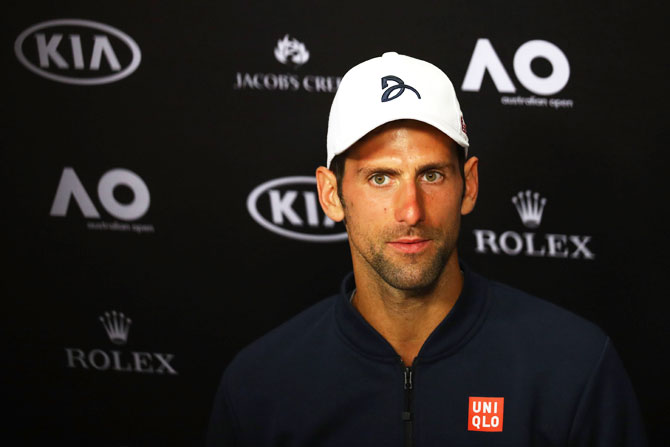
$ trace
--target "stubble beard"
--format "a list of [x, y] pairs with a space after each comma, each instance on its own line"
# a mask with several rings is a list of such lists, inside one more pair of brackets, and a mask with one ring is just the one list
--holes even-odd
[[[365, 261], [385, 283], [396, 289], [419, 295], [434, 289], [456, 247], [458, 234], [458, 228], [452, 233], [443, 234], [437, 230], [423, 229], [413, 227], [400, 231], [390, 231], [377, 239], [374, 243], [369, 245], [364, 249], [353, 239], [351, 243]], [[405, 236], [416, 236], [430, 240], [434, 247], [435, 252], [429, 255], [428, 253], [408, 254], [397, 253], [387, 254], [388, 247], [385, 243]]]

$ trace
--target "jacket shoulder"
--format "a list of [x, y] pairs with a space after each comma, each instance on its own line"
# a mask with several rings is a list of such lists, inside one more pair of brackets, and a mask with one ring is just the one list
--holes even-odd
[[527, 339], [526, 343], [540, 346], [546, 349], [570, 350], [573, 355], [582, 352], [585, 357], [591, 358], [599, 356], [607, 342], [608, 337], [602, 329], [592, 322], [577, 314], [551, 302], [505, 284], [490, 280], [489, 295], [494, 322], [514, 332], [519, 336]]

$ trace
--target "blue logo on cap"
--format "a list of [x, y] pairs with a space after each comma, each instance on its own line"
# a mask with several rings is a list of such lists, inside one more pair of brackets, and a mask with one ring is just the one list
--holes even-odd
[[[414, 88], [404, 83], [404, 81], [398, 77], [391, 75], [381, 77], [382, 89], [386, 89], [382, 95], [381, 102], [387, 102], [395, 99], [400, 96], [404, 93], [405, 89], [409, 89], [415, 93], [420, 100], [421, 98], [419, 92]], [[388, 88], [388, 81], [393, 81], [397, 84]], [[394, 96], [390, 96], [392, 92], [398, 90], [399, 90]]]

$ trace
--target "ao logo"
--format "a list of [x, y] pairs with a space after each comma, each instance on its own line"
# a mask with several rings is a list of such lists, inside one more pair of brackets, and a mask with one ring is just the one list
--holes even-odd
[[[562, 90], [568, 82], [570, 75], [570, 67], [567, 58], [560, 48], [550, 42], [542, 40], [533, 40], [525, 43], [518, 48], [514, 56], [513, 65], [514, 71], [520, 83], [528, 90], [539, 95], [552, 95]], [[462, 85], [462, 91], [479, 91], [486, 71], [488, 71], [499, 93], [515, 93], [516, 89], [508, 74], [489, 40], [481, 37], [477, 42]], [[552, 65], [552, 73], [546, 77], [537, 76], [531, 69], [531, 62], [536, 58], [544, 58]]]
[[136, 70], [141, 60], [141, 53], [138, 45], [131, 37], [117, 29], [101, 23], [79, 19], [58, 19], [44, 22], [31, 26], [20, 34], [16, 40], [14, 47], [17, 58], [26, 68], [42, 77], [58, 82], [81, 85], [92, 85], [109, 83], [117, 81], [128, 76]]
[[[108, 170], [100, 179], [98, 183], [97, 192], [100, 202], [106, 211], [113, 216], [124, 221], [133, 221], [138, 219], [146, 213], [150, 204], [150, 198], [149, 191], [144, 181], [136, 174], [126, 169], [119, 169]], [[78, 177], [73, 168], [67, 166], [63, 171], [57, 189], [50, 213], [51, 216], [66, 216], [71, 198], [74, 198], [84, 217], [99, 219], [100, 215]], [[131, 203], [125, 204], [118, 201], [114, 196], [114, 189], [121, 185], [128, 187], [133, 193], [134, 197]]]
[[[288, 238], [312, 242], [335, 242], [347, 239], [347, 235], [341, 226], [323, 214], [318, 203], [315, 178], [306, 176], [292, 176], [272, 180], [257, 186], [249, 195], [247, 201], [247, 209], [254, 220], [263, 227], [275, 233]], [[265, 218], [264, 214], [270, 215]]]

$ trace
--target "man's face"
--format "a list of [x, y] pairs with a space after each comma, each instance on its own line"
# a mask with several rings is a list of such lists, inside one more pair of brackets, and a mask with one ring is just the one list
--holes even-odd
[[[471, 211], [473, 205], [463, 203], [464, 182], [459, 169], [456, 145], [450, 138], [431, 126], [417, 122], [404, 122], [396, 125], [386, 126], [348, 150], [342, 186], [343, 209], [356, 275], [364, 274], [374, 280], [382, 280], [394, 288], [409, 291], [419, 291], [428, 289], [435, 285], [443, 273], [448, 262], [457, 260], [456, 247], [461, 215]], [[473, 167], [466, 164], [466, 171], [470, 171]], [[474, 168], [476, 177], [476, 158]]]

